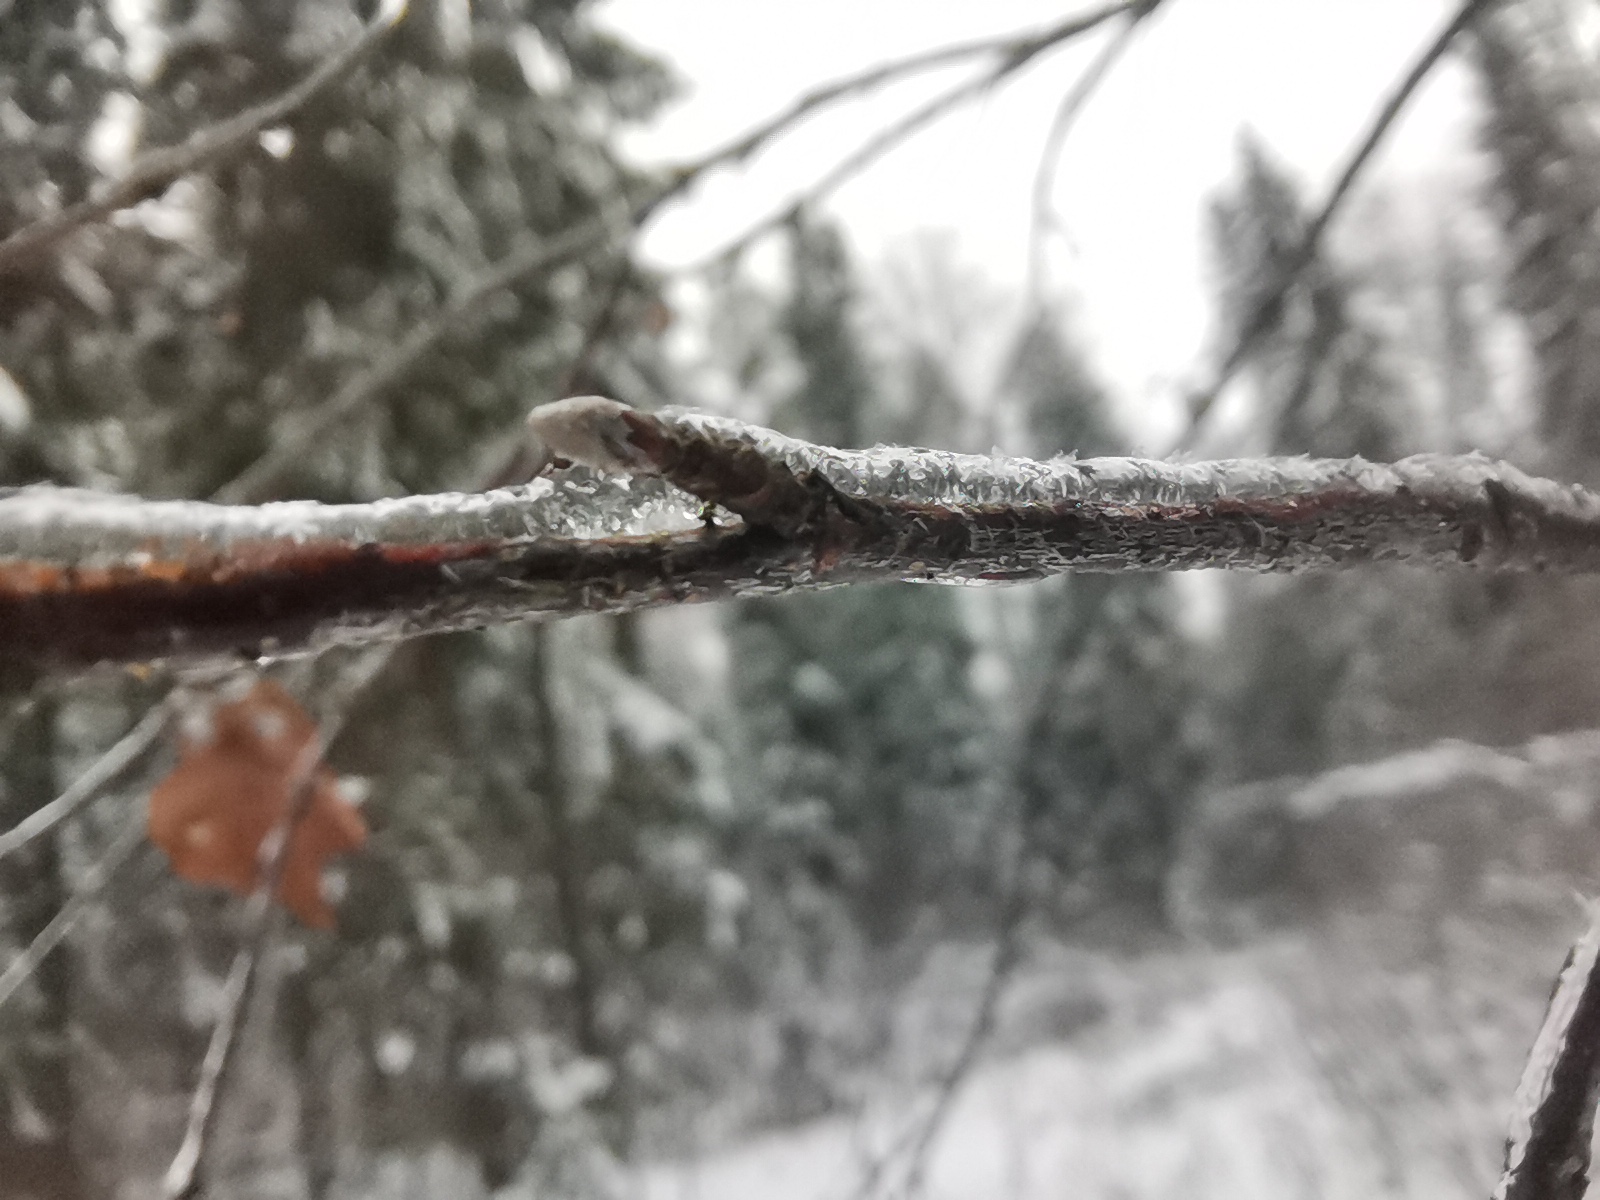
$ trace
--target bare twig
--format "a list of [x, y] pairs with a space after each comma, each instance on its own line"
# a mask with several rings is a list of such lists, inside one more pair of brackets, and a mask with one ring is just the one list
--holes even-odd
[[126, 174], [98, 194], [17, 230], [0, 242], [0, 275], [15, 271], [50, 250], [81, 229], [148, 198], [158, 195], [180, 177], [215, 164], [249, 146], [263, 131], [287, 121], [329, 85], [345, 76], [353, 65], [395, 27], [405, 14], [407, 0], [386, 0], [362, 34], [282, 94], [219, 123], [197, 130], [179, 145], [152, 151], [140, 157]]
[[611, 330], [618, 308], [634, 270], [632, 258], [625, 252], [619, 259], [600, 302], [595, 306], [586, 324], [580, 345], [557, 381], [553, 400], [571, 396], [579, 387]]
[[1022, 717], [1001, 757], [1006, 769], [1009, 801], [996, 815], [995, 832], [1010, 834], [989, 970], [961, 1045], [936, 1084], [933, 1102], [919, 1123], [912, 1125], [901, 1139], [867, 1167], [852, 1200], [870, 1200], [895, 1160], [903, 1155], [907, 1161], [898, 1194], [908, 1200], [922, 1193], [931, 1153], [959, 1093], [995, 1031], [1000, 1006], [1022, 959], [1022, 931], [1029, 910], [1028, 873], [1034, 854], [1034, 829], [1039, 813], [1047, 809], [1029, 799], [1030, 769], [1038, 760], [1049, 728], [1055, 686], [1061, 669], [1080, 649], [1086, 626], [1073, 624], [1057, 627], [1046, 653], [1034, 655], [1034, 667], [1025, 683]]
[[88, 867], [78, 886], [43, 929], [18, 956], [11, 961], [0, 975], [0, 1006], [4, 1005], [24, 982], [37, 970], [47, 956], [77, 925], [112, 877], [144, 842], [145, 824], [141, 816], [134, 815], [97, 861]]
[[1188, 398], [1189, 424], [1184, 444], [1194, 445], [1199, 429], [1221, 393], [1273, 325], [1273, 315], [1291, 287], [1316, 256], [1323, 237], [1362, 172], [1408, 102], [1457, 37], [1498, 0], [1465, 0], [1449, 23], [1421, 55], [1379, 109], [1293, 252], [1280, 264], [1275, 264], [1276, 279], [1257, 299], [1212, 380]]
[[1102, 8], [1014, 44], [995, 66], [936, 95], [879, 132], [805, 188], [797, 197], [760, 219], [690, 269], [700, 272], [742, 254], [748, 247], [871, 166], [885, 154], [949, 112], [980, 97], [1048, 51], [1058, 47], [1119, 14], [1137, 9], [1139, 4], [1121, 3]]
[[151, 706], [131, 729], [84, 771], [59, 795], [10, 829], [0, 833], [0, 859], [14, 852], [52, 829], [79, 810], [136, 763], [155, 745], [171, 714], [168, 702], [162, 701]]
[[1591, 902], [1588, 906], [1589, 927], [1568, 954], [1517, 1089], [1507, 1142], [1504, 1172], [1493, 1195], [1495, 1200], [1581, 1200], [1588, 1192], [1591, 1146], [1595, 1130], [1596, 1097], [1600, 1095], [1600, 909]]
[[909, 1199], [922, 1193], [930, 1155], [964, 1083], [977, 1063], [996, 1026], [1000, 1004], [1021, 959], [1021, 933], [1026, 906], [1020, 854], [1016, 869], [1018, 878], [1012, 882], [1002, 912], [991, 965], [966, 1035], [958, 1052], [940, 1079], [933, 1103], [909, 1150], [909, 1164], [900, 1194]]
[[1125, 22], [1063, 97], [1047, 133], [1034, 180], [1030, 214], [1027, 294], [1035, 305], [1040, 302], [1045, 276], [1045, 244], [1048, 233], [1059, 225], [1053, 202], [1055, 182], [1066, 137], [1096, 90], [1131, 43], [1141, 24], [1164, 0], [1151, 0], [1131, 10]]
[[334, 427], [404, 380], [415, 366], [448, 336], [456, 332], [506, 290], [524, 284], [614, 241], [622, 241], [633, 217], [613, 211], [580, 224], [550, 240], [531, 242], [479, 274], [441, 311], [412, 329], [403, 340], [369, 366], [348, 379], [326, 402], [312, 409], [294, 411], [293, 421], [260, 459], [213, 495], [215, 502], [235, 504], [260, 499]]
[[1015, 34], [946, 46], [882, 64], [816, 88], [781, 111], [726, 144], [680, 168], [677, 174], [697, 175], [708, 168], [742, 163], [779, 135], [791, 129], [816, 110], [839, 101], [876, 90], [889, 83], [917, 74], [976, 58], [998, 56], [1008, 58], [1033, 52], [1031, 48], [1078, 34], [1119, 13], [1136, 9], [1139, 4], [1126, 2], [1105, 6], [1088, 14], [1073, 16], [1051, 27], [1029, 34]]
[[[801, 442], [731, 420], [683, 412], [642, 413], [596, 397], [540, 409], [535, 430], [556, 456], [635, 474], [624, 481], [568, 471], [519, 490], [404, 498], [365, 505], [274, 504], [251, 508], [31, 487], [0, 497], [0, 658], [23, 664], [270, 656], [515, 620], [873, 580], [1016, 580], [1075, 570], [1113, 571], [1215, 567], [1260, 570], [1334, 569], [1370, 562], [1600, 572], [1600, 495], [1534, 477], [1480, 456], [1417, 455], [1388, 466], [1355, 460], [1270, 459], [1183, 463], [1131, 459], [1013, 460], [922, 450], [843, 451]], [[736, 515], [708, 521], [706, 504]]]
[[279, 821], [261, 843], [256, 887], [247, 901], [245, 916], [248, 933], [232, 962], [222, 993], [222, 1010], [212, 1032], [191, 1099], [185, 1135], [163, 1181], [164, 1194], [173, 1200], [182, 1200], [199, 1195], [205, 1187], [205, 1160], [220, 1110], [220, 1100], [235, 1061], [259, 968], [280, 927], [279, 907], [273, 902], [281, 887], [288, 860], [288, 848], [315, 795], [315, 777], [326, 749], [336, 738], [354, 698], [389, 660], [386, 647], [361, 656], [340, 682], [332, 697], [324, 697], [318, 735], [310, 740], [290, 772], [288, 791], [291, 799]]

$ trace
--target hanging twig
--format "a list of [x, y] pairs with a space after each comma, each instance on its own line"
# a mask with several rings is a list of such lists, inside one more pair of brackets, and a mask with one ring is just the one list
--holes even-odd
[[1272, 328], [1274, 315], [1289, 290], [1317, 255], [1323, 236], [1380, 144], [1416, 91], [1456, 39], [1498, 0], [1465, 0], [1452, 19], [1417, 60], [1379, 109], [1296, 247], [1281, 263], [1271, 265], [1277, 273], [1270, 286], [1256, 299], [1218, 370], [1206, 385], [1188, 397], [1189, 423], [1183, 444], [1194, 445], [1201, 426], [1222, 391]]
[[12, 960], [0, 976], [0, 1006], [4, 1005], [24, 982], [38, 969], [48, 955], [76, 926], [115, 874], [144, 842], [145, 824], [141, 815], [134, 815], [97, 861], [88, 867], [77, 887], [44, 928], [17, 957]]
[[283, 124], [332, 83], [344, 77], [355, 64], [399, 23], [406, 13], [406, 0], [385, 0], [363, 33], [284, 93], [222, 122], [196, 130], [183, 143], [143, 154], [125, 174], [98, 194], [18, 229], [0, 242], [0, 275], [13, 272], [51, 250], [79, 230], [146, 199], [157, 196], [179, 178], [218, 163], [250, 146], [264, 130]]
[[276, 903], [288, 861], [288, 851], [298, 825], [307, 814], [315, 795], [316, 773], [327, 749], [336, 739], [354, 699], [382, 669], [388, 658], [386, 647], [362, 655], [323, 703], [318, 735], [310, 740], [290, 771], [286, 790], [291, 798], [278, 822], [261, 843], [257, 885], [245, 905], [246, 938], [234, 957], [222, 991], [222, 1009], [212, 1032], [191, 1099], [184, 1137], [163, 1181], [164, 1194], [171, 1200], [181, 1200], [200, 1195], [205, 1185], [206, 1156], [220, 1111], [220, 1101], [235, 1061], [259, 968], [280, 928], [280, 910]]
[[78, 811], [140, 760], [155, 744], [171, 715], [170, 694], [168, 698], [151, 706], [134, 726], [85, 770], [59, 795], [10, 829], [0, 833], [0, 859], [21, 848], [52, 829]]
[[1010, 802], [1002, 812], [1005, 824], [998, 831], [1010, 833], [990, 966], [962, 1044], [936, 1084], [933, 1102], [921, 1120], [867, 1168], [851, 1200], [870, 1200], [895, 1160], [903, 1156], [908, 1160], [897, 1194], [908, 1200], [922, 1193], [931, 1154], [955, 1100], [995, 1031], [1000, 1006], [1022, 960], [1022, 931], [1029, 910], [1028, 877], [1034, 854], [1036, 815], [1043, 810], [1026, 795], [1030, 788], [1028, 773], [1043, 751], [1053, 707], [1051, 702], [1062, 667], [1081, 649], [1086, 626], [1071, 624], [1058, 627], [1045, 654], [1035, 656], [1031, 677], [1027, 680], [1021, 720], [1002, 755], [1007, 767]]
[[1027, 294], [1033, 305], [1041, 302], [1044, 283], [1046, 238], [1049, 232], [1060, 225], [1053, 204], [1055, 182], [1066, 137], [1094, 93], [1132, 42], [1142, 22], [1156, 10], [1164, 0], [1148, 0], [1130, 10], [1126, 21], [1080, 76], [1062, 99], [1047, 133], [1033, 184], [1030, 214]]
[[817, 203], [911, 137], [949, 112], [984, 95], [1046, 53], [1087, 32], [1120, 13], [1137, 9], [1138, 4], [1118, 4], [1076, 19], [1030, 39], [1016, 43], [993, 68], [945, 90], [883, 129], [805, 188], [798, 196], [754, 223], [688, 270], [700, 272], [740, 255], [755, 242], [793, 219], [796, 214]]
[[[251, 508], [30, 487], [0, 497], [0, 659], [37, 664], [277, 656], [350, 642], [383, 641], [540, 615], [627, 611], [646, 606], [874, 580], [1005, 582], [1076, 570], [1113, 571], [1215, 567], [1260, 570], [1333, 569], [1374, 562], [1594, 573], [1600, 570], [1600, 497], [1479, 456], [1418, 455], [1388, 466], [1353, 460], [1271, 459], [1186, 463], [1117, 458], [1039, 462], [918, 450], [845, 451], [802, 442], [735, 421], [684, 412], [643, 413], [597, 397], [538, 409], [535, 430], [556, 456], [635, 474], [628, 480], [569, 471], [519, 490], [412, 497], [362, 505], [276, 504]], [[706, 519], [720, 508], [739, 518]]]

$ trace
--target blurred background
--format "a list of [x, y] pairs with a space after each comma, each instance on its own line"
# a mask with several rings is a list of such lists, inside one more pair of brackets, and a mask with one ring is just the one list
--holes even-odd
[[[337, 931], [293, 930], [273, 946], [220, 1112], [214, 1194], [271, 1197], [881, 1198], [1486, 1197], [1497, 1173], [1511, 1095], [1600, 858], [1600, 590], [1592, 580], [1368, 569], [1322, 577], [1080, 576], [1009, 588], [869, 587], [418, 640], [402, 647], [355, 702], [329, 761], [364, 790], [372, 840], [329, 880]], [[1600, 485], [1600, 99], [1594, 7], [1576, 0], [1502, 0], [1432, 77], [1210, 418], [1194, 426], [1181, 399], [1225, 354], [1384, 94], [1452, 12], [1425, 0], [1168, 0], [1142, 26], [1066, 138], [1044, 220], [1034, 218], [1035, 178], [1051, 118], [1118, 23], [1032, 63], [827, 197], [784, 211], [831, 165], [963, 73], [925, 75], [828, 112], [745, 169], [714, 172], [629, 242], [502, 294], [394, 387], [317, 441], [272, 493], [346, 501], [470, 486], [503, 458], [529, 405], [580, 392], [708, 408], [836, 446], [906, 443], [977, 452], [1366, 455], [1476, 449], [1564, 479]], [[288, 126], [0, 281], [0, 485], [45, 481], [153, 496], [209, 496], [521, 242], [568, 229], [831, 78], [937, 45], [1060, 21], [1056, 3], [416, 0], [403, 25]], [[69, 939], [0, 1010], [0, 1197], [156, 1197], [242, 928], [237, 899], [175, 880], [150, 848], [114, 877]], [[155, 148], [279, 93], [357, 35], [372, 6], [347, 0], [0, 0], [0, 235], [62, 208]], [[0, 825], [11, 826], [67, 786], [152, 701], [159, 672], [47, 680], [0, 715]], [[170, 752], [60, 832], [0, 861], [0, 937], [9, 958], [44, 927], [166, 767]], [[727, 255], [741, 228], [776, 211], [768, 233]], [[315, 705], [322, 665], [286, 677]]]

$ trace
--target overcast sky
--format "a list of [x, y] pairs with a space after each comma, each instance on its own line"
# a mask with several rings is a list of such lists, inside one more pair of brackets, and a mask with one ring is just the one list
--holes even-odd
[[[1192, 366], [1206, 333], [1205, 270], [1200, 235], [1204, 195], [1228, 174], [1239, 128], [1250, 125], [1296, 170], [1313, 195], [1321, 195], [1381, 98], [1456, 6], [1431, 0], [1170, 0], [1117, 67], [1070, 135], [1058, 177], [1057, 204], [1072, 238], [1055, 257], [1054, 276], [1074, 291], [1098, 366], [1127, 401], [1158, 400]], [[687, 95], [627, 143], [631, 153], [646, 162], [682, 158], [720, 142], [822, 81], [933, 45], [1053, 23], [1080, 5], [1027, 0], [606, 0], [600, 11], [611, 27], [672, 63], [687, 84]], [[1041, 145], [1056, 105], [1106, 34], [1098, 34], [1051, 56], [989, 98], [927, 130], [839, 192], [829, 204], [869, 262], [915, 229], [955, 230], [965, 255], [998, 281], [1020, 283], [1025, 274], [1029, 197]], [[914, 82], [883, 98], [853, 104], [808, 125], [748, 169], [720, 174], [652, 226], [645, 253], [664, 265], [692, 260], [797, 190], [882, 125], [954, 78], [949, 75]], [[1375, 165], [1381, 176], [1457, 177], [1472, 137], [1470, 76], [1454, 63], [1434, 75]]]

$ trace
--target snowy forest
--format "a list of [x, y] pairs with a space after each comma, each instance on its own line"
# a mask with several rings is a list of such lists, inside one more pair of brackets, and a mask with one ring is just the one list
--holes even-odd
[[[1088, 38], [1102, 49], [1063, 92], [1045, 163], [1144, 31], [1190, 0], [1129, 0], [875, 65], [750, 119], [749, 134], [668, 169], [638, 165], [623, 144], [693, 85], [578, 0], [0, 0], [0, 1198], [864, 1200], [1583, 1196], [1600, 1070], [1600, 925], [1588, 931], [1600, 857], [1600, 93], [1600, 41], [1585, 0], [1468, 0], [1365, 114], [1340, 184], [1323, 195], [1248, 127], [1203, 217], [1213, 332], [1173, 444], [1153, 448], [1137, 405], [1108, 382], [1068, 272], [1036, 269], [1025, 288], [999, 283], [913, 212], [892, 255], [863, 255], [829, 206], [831, 191], [923, 128]], [[956, 70], [951, 86], [892, 126], [867, 125], [812, 188], [689, 269], [652, 267], [638, 241], [656, 215], [828, 109], [923, 72]], [[1471, 72], [1476, 154], [1457, 189], [1412, 187], [1367, 169], [1369, 154], [1439, 59]]]

